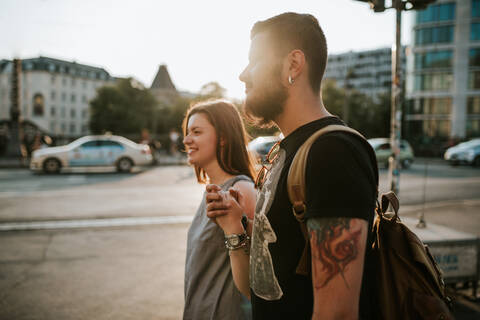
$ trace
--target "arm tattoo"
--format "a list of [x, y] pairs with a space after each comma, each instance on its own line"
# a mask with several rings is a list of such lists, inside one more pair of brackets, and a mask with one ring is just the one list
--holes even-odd
[[325, 287], [332, 278], [339, 274], [344, 279], [347, 289], [349, 286], [345, 278], [344, 273], [349, 263], [356, 259], [358, 255], [359, 239], [361, 232], [361, 228], [352, 229], [350, 223], [352, 219], [346, 218], [312, 218], [307, 220], [307, 224], [310, 236], [312, 249], [312, 259], [318, 260], [315, 263], [320, 263], [321, 268], [319, 273], [314, 271], [314, 279], [316, 279], [314, 285], [316, 289]]

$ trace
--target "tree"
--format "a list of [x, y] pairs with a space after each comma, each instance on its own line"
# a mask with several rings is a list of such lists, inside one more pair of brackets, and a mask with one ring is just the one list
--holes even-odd
[[342, 118], [346, 109], [348, 109], [349, 117], [348, 125], [362, 133], [366, 138], [379, 137], [388, 137], [390, 125], [390, 95], [388, 94], [378, 96], [376, 100], [374, 100], [368, 96], [356, 90], [350, 88], [348, 96], [345, 89], [337, 87], [335, 81], [329, 80], [325, 80], [322, 87], [322, 95], [325, 106], [329, 112]]
[[109, 131], [116, 134], [125, 135], [139, 135], [143, 129], [152, 127], [153, 112], [157, 102], [151, 93], [132, 78], [118, 80], [115, 86], [106, 86], [102, 87], [97, 90], [97, 95], [90, 103], [91, 116], [89, 125], [93, 134], [100, 134]]
[[196, 97], [202, 99], [215, 98], [224, 98], [226, 90], [218, 83], [212, 81], [202, 86], [198, 96]]

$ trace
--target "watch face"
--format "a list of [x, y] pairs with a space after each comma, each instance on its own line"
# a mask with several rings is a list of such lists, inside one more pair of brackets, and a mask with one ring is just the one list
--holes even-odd
[[239, 237], [233, 237], [229, 239], [229, 242], [231, 246], [237, 246], [239, 243]]

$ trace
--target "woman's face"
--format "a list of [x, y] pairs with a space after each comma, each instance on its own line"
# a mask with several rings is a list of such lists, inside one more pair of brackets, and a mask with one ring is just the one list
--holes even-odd
[[215, 129], [203, 113], [196, 113], [189, 117], [187, 128], [187, 133], [183, 140], [184, 144], [185, 144], [189, 163], [205, 169], [208, 165], [214, 161], [217, 161], [216, 156], [216, 149], [217, 139]]

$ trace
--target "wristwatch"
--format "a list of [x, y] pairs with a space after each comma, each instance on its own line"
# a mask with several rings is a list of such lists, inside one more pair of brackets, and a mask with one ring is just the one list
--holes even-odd
[[228, 250], [235, 250], [242, 247], [242, 244], [244, 244], [248, 237], [247, 233], [245, 231], [241, 234], [239, 234], [225, 235], [225, 244]]

